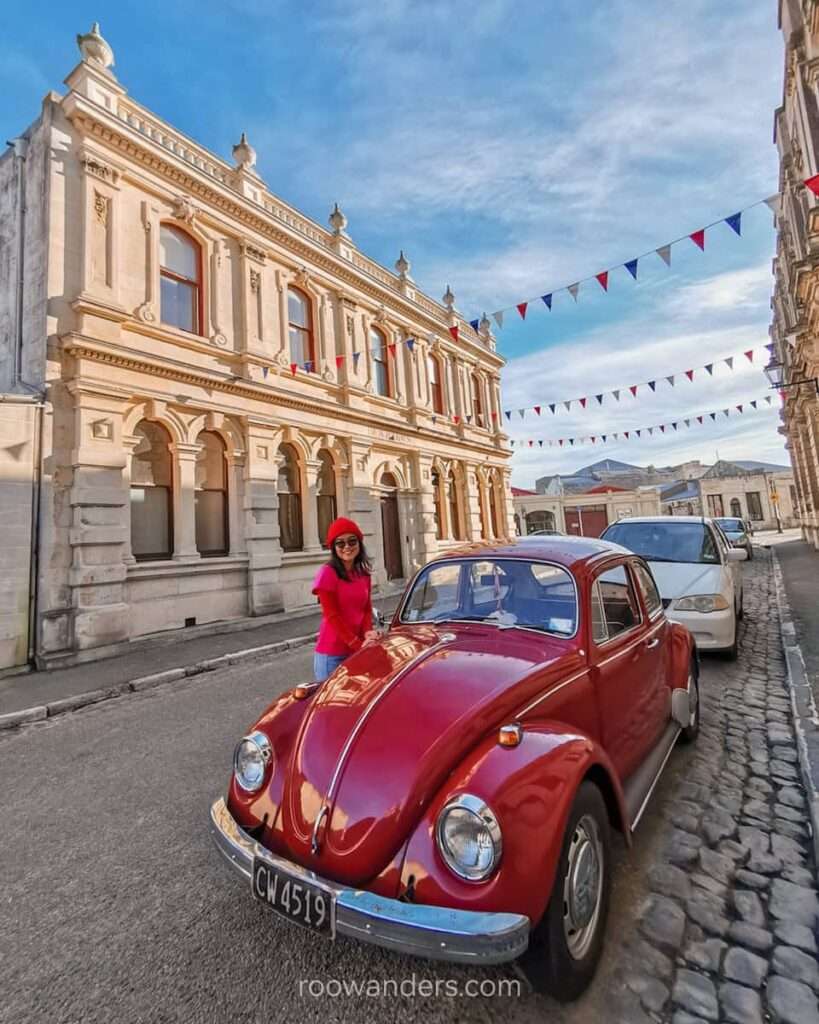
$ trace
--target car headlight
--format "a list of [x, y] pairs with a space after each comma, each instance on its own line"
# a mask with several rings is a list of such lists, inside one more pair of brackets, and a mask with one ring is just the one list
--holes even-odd
[[694, 611], [702, 613], [707, 613], [716, 611], [727, 610], [730, 606], [727, 600], [720, 594], [711, 594], [683, 597], [676, 602], [675, 606], [676, 610]]
[[241, 739], [234, 752], [234, 774], [237, 784], [247, 792], [256, 792], [263, 784], [268, 764], [272, 761], [273, 753], [269, 739], [262, 732], [256, 731]]
[[469, 881], [482, 881], [490, 876], [499, 862], [502, 850], [501, 830], [494, 814], [481, 798], [468, 794], [463, 794], [448, 802], [439, 815], [436, 830], [436, 840], [442, 856], [450, 870], [459, 877]]

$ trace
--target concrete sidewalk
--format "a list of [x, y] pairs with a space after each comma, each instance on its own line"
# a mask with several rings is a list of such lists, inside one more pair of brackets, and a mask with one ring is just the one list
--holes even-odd
[[[0, 680], [0, 729], [38, 720], [122, 694], [235, 663], [246, 658], [272, 656], [280, 651], [314, 642], [320, 622], [320, 612], [306, 609], [267, 617], [263, 622], [214, 623], [209, 631], [200, 629], [194, 638], [178, 631], [137, 643], [134, 650], [120, 655], [69, 667], [15, 675]], [[402, 589], [374, 594], [374, 606], [386, 615], [391, 615], [402, 593]]]

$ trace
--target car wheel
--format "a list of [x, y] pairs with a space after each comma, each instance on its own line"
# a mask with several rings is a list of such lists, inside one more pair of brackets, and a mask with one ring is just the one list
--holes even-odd
[[736, 614], [736, 618], [740, 621], [744, 619], [744, 589], [740, 595], [740, 600], [739, 607]]
[[753, 549], [752, 545], [748, 544], [747, 551], [748, 561], [753, 560]]
[[688, 686], [690, 715], [688, 725], [681, 730], [680, 737], [684, 743], [692, 743], [698, 736], [700, 725], [700, 707], [698, 677], [698, 670], [696, 662], [693, 658], [689, 668]]
[[584, 782], [579, 789], [569, 816], [551, 896], [543, 917], [532, 934], [529, 948], [522, 961], [523, 968], [534, 988], [562, 1002], [567, 1002], [577, 998], [591, 982], [601, 954], [610, 894], [610, 840], [607, 808], [599, 789], [592, 782]]
[[723, 656], [728, 660], [736, 660], [738, 653], [738, 616], [735, 615], [734, 632], [734, 636], [732, 645], [722, 651]]

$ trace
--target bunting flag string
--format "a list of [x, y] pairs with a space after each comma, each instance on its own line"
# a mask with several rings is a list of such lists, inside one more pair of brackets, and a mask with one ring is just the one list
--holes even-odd
[[761, 411], [772, 406], [773, 398], [770, 394], [766, 396], [707, 413], [693, 414], [689, 417], [637, 429], [633, 428], [612, 433], [597, 435], [588, 435], [571, 438], [510, 440], [513, 448], [540, 446], [559, 447], [601, 443], [604, 444], [631, 440], [632, 436], [642, 440], [643, 435], [654, 436], [654, 430], [664, 434], [669, 427], [677, 433], [681, 427], [691, 428], [694, 422], [698, 425], [705, 425], [706, 418], [715, 423], [720, 415], [726, 418], [747, 413], [746, 406], [750, 406], [754, 411]]
[[[529, 304], [541, 300], [551, 312], [553, 305], [553, 296], [566, 291], [577, 303], [580, 286], [595, 280], [606, 293], [609, 289], [609, 276], [621, 267], [625, 269], [635, 282], [638, 277], [638, 266], [640, 261], [650, 256], [658, 256], [667, 267], [671, 266], [671, 247], [683, 242], [693, 243], [699, 250], [704, 251], [706, 242], [706, 232], [721, 224], [725, 224], [739, 237], [742, 233], [742, 214], [764, 204], [776, 214], [779, 206], [780, 194], [776, 193], [728, 215], [623, 262], [575, 282], [495, 311], [491, 315], [499, 329], [503, 328], [505, 314], [517, 309], [521, 319], [525, 319]], [[815, 195], [819, 196], [819, 174], [803, 182]], [[480, 321], [472, 320], [473, 326]]]
[[[671, 387], [675, 387], [677, 378], [684, 376], [689, 382], [693, 382], [696, 373], [703, 370], [713, 377], [715, 364], [725, 364], [732, 372], [735, 368], [735, 361], [741, 354], [735, 354], [698, 367], [661, 376]], [[546, 404], [552, 414], [556, 414], [557, 408], [561, 403], [567, 411], [571, 411], [572, 404], [578, 403], [583, 409], [587, 408], [588, 396], [566, 400], [561, 400], [518, 409], [519, 416], [523, 419], [527, 410], [533, 409], [540, 415], [539, 410]], [[631, 385], [627, 389], [633, 398], [637, 398], [640, 387], [647, 387], [655, 393], [660, 377]], [[771, 353], [771, 344], [756, 349], [752, 348], [742, 351], [741, 356], [750, 363], [754, 362], [755, 355], [764, 356]], [[626, 388], [622, 387], [594, 395], [598, 405], [602, 405], [606, 396], [610, 395], [619, 403], [621, 391]], [[507, 419], [511, 419], [511, 412], [504, 409]]]

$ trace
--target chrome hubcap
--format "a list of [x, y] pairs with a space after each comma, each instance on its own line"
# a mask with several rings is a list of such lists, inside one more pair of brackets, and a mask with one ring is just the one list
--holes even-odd
[[688, 689], [690, 713], [689, 720], [689, 727], [693, 727], [696, 724], [698, 712], [698, 688], [692, 674], [690, 674], [688, 680]]
[[593, 941], [599, 919], [602, 900], [603, 848], [597, 823], [591, 815], [584, 815], [576, 825], [569, 847], [567, 868], [563, 896], [563, 910], [564, 932], [568, 949], [574, 959], [580, 959], [585, 956]]

